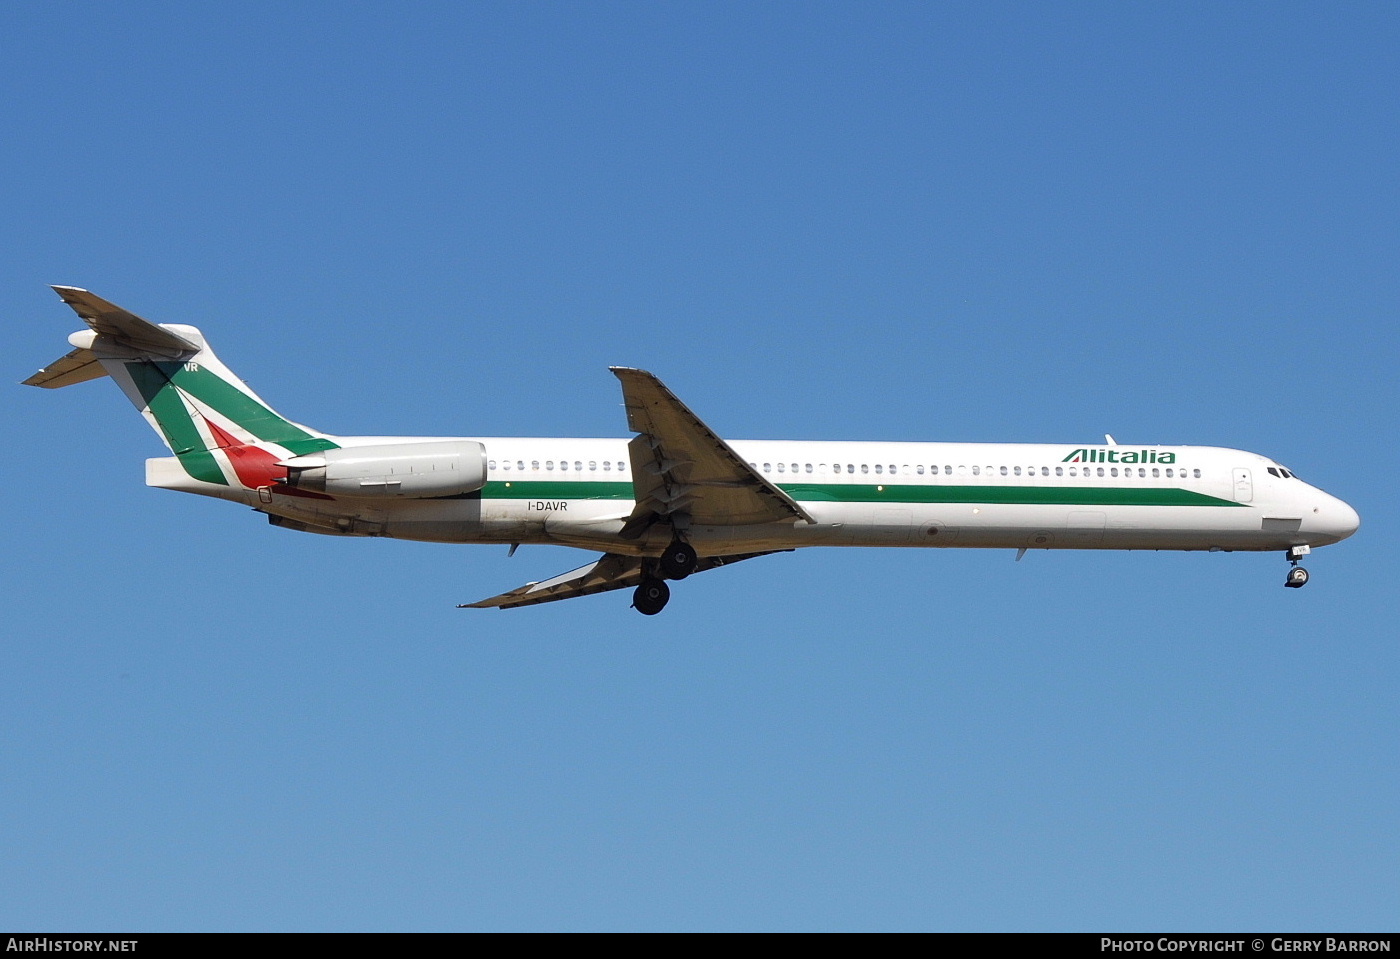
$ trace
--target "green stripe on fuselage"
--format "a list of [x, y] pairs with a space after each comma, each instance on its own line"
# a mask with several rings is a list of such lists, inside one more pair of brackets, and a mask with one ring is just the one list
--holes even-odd
[[1152, 487], [1005, 486], [792, 484], [779, 487], [796, 501], [805, 502], [886, 502], [942, 504], [947, 503], [973, 503], [1021, 505], [1116, 506], [1190, 506], [1235, 507], [1241, 504], [1185, 489]]
[[[1153, 487], [981, 486], [832, 484], [803, 483], [779, 486], [783, 491], [798, 502], [1048, 505], [1083, 506], [1182, 506], [1237, 507], [1241, 504], [1185, 489]], [[631, 482], [542, 480], [491, 481], [477, 495], [484, 499], [607, 500], [630, 500], [635, 496]]]
[[630, 500], [634, 498], [633, 484], [628, 481], [566, 481], [554, 480], [524, 481], [490, 481], [477, 495], [484, 499], [524, 500], [531, 499], [564, 500]]

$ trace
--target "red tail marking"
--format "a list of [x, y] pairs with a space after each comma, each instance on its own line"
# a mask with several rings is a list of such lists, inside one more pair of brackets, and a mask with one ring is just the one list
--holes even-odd
[[204, 419], [219, 446], [228, 457], [238, 478], [245, 488], [254, 489], [280, 484], [286, 481], [286, 468], [277, 466], [278, 456], [258, 446], [243, 444], [210, 420]]

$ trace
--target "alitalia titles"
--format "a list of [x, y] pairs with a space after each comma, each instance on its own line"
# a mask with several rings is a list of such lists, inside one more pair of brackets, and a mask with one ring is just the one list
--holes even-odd
[[1174, 464], [1176, 460], [1175, 452], [1165, 452], [1153, 449], [1125, 450], [1114, 448], [1080, 448], [1073, 451], [1061, 461], [1068, 463], [1137, 463]]

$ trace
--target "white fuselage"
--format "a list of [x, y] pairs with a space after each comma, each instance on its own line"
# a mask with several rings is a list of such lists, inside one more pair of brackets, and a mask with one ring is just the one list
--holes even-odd
[[87, 326], [68, 338], [73, 350], [23, 381], [54, 390], [109, 375], [175, 455], [147, 461], [147, 484], [245, 503], [289, 530], [458, 543], [558, 544], [603, 552], [580, 568], [466, 605], [472, 608], [513, 608], [632, 587], [634, 608], [650, 616], [665, 608], [670, 581], [774, 551], [813, 546], [868, 546], [1048, 549], [1280, 550], [1293, 565], [1285, 585], [1298, 588], [1309, 578], [1297, 561], [1312, 548], [1344, 540], [1360, 525], [1355, 510], [1259, 454], [1221, 448], [1095, 445], [760, 441], [726, 441], [646, 369], [610, 367], [621, 388], [629, 439], [331, 436], [280, 416], [218, 359], [199, 330], [183, 324], [154, 324], [80, 287], [54, 287]]
[[[1277, 463], [1259, 454], [1215, 447], [1154, 447], [1027, 444], [735, 441], [729, 444], [750, 465], [801, 505], [815, 522], [691, 528], [687, 537], [701, 556], [814, 546], [892, 546], [1061, 549], [1277, 550], [1334, 543], [1354, 532], [1360, 520], [1348, 504], [1297, 479]], [[488, 458], [488, 484], [479, 492], [451, 498], [368, 500], [207, 486], [190, 480], [172, 459], [149, 460], [148, 483], [239, 500], [309, 531], [463, 543], [552, 543], [633, 555], [654, 554], [671, 534], [659, 528], [633, 540], [619, 535], [635, 504], [627, 439], [488, 438], [466, 438], [484, 444]], [[335, 437], [345, 447], [425, 441], [424, 437]]]

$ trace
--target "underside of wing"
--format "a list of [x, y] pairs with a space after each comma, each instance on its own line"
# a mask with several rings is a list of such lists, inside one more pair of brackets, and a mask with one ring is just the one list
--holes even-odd
[[[462, 604], [457, 608], [499, 608], [506, 609], [557, 601], [619, 589], [639, 586], [648, 574], [642, 558], [607, 553], [592, 563], [542, 582], [527, 584], [511, 591], [472, 604]], [[773, 552], [769, 551], [718, 557], [706, 557], [699, 559], [696, 572], [713, 569]]]
[[640, 558], [607, 553], [592, 563], [542, 582], [530, 583], [505, 593], [472, 604], [462, 604], [457, 608], [511, 608], [555, 601], [638, 585], [642, 578], [642, 562]]
[[621, 382], [630, 429], [638, 434], [629, 445], [637, 508], [623, 535], [639, 535], [651, 521], [665, 520], [682, 529], [685, 525], [736, 526], [812, 520], [795, 501], [755, 470], [668, 389], [657, 377], [646, 371], [616, 367], [611, 369]]

